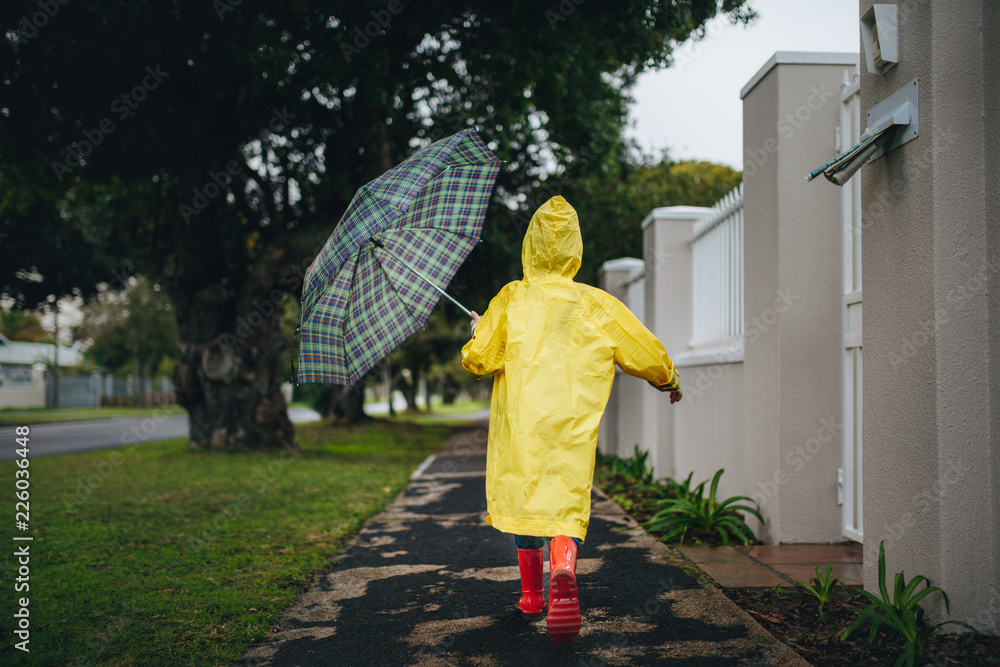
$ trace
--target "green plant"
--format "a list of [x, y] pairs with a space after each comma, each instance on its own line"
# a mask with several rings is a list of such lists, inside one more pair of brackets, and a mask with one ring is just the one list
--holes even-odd
[[[806, 593], [815, 597], [818, 601], [818, 613], [820, 618], [824, 625], [828, 624], [824, 613], [824, 606], [829, 601], [838, 582], [843, 590], [845, 588], [843, 582], [839, 579], [832, 577], [832, 565], [827, 562], [825, 576], [821, 574], [818, 566], [815, 566], [815, 570], [816, 576], [810, 579], [810, 584], [792, 579], [791, 581], [801, 588]], [[777, 589], [781, 592], [794, 592], [793, 590], [787, 589]]]
[[692, 495], [691, 483], [693, 472], [688, 475], [684, 482], [678, 482], [671, 478], [665, 478], [651, 488], [655, 499], [660, 500], [667, 499], [688, 498]]
[[646, 465], [649, 455], [649, 451], [641, 451], [636, 443], [634, 449], [634, 453], [633, 457], [627, 458], [611, 458], [611, 469], [613, 473], [620, 475], [629, 479], [634, 483], [641, 486], [652, 486], [654, 481], [654, 472]]
[[634, 503], [625, 493], [619, 493], [611, 496], [612, 500], [621, 507], [624, 511], [629, 512], [633, 509]]
[[685, 485], [676, 485], [680, 490], [689, 489], [683, 496], [654, 501], [654, 505], [660, 509], [645, 524], [650, 532], [664, 533], [659, 537], [663, 541], [672, 541], [678, 538], [681, 543], [690, 529], [718, 536], [724, 546], [733, 538], [741, 544], [749, 544], [755, 541], [754, 534], [738, 512], [745, 512], [754, 516], [763, 523], [763, 518], [756, 507], [739, 503], [753, 500], [745, 496], [734, 496], [717, 502], [717, 486], [725, 469], [720, 469], [711, 480], [708, 497], [703, 497], [706, 480], [690, 490], [690, 475]]
[[[967, 623], [951, 620], [928, 626], [923, 621], [924, 610], [918, 603], [933, 592], [940, 592], [944, 598], [946, 610], [950, 612], [950, 605], [947, 595], [940, 589], [931, 585], [931, 581], [922, 575], [915, 576], [908, 584], [902, 571], [895, 575], [893, 595], [890, 599], [886, 583], [886, 570], [883, 540], [879, 547], [878, 574], [880, 597], [862, 589], [854, 589], [873, 603], [860, 611], [855, 619], [841, 635], [841, 640], [845, 640], [852, 633], [866, 623], [872, 624], [867, 640], [873, 644], [880, 627], [885, 626], [895, 631], [904, 638], [904, 651], [895, 662], [895, 667], [899, 667], [905, 661], [908, 666], [912, 667], [916, 656], [922, 654], [927, 638], [937, 629], [947, 624], [959, 625], [979, 634], [977, 630]], [[916, 594], [916, 589], [921, 583], [925, 583], [925, 588]]]

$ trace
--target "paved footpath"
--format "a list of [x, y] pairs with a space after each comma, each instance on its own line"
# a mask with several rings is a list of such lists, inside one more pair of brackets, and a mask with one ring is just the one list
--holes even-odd
[[368, 522], [335, 562], [285, 614], [269, 642], [252, 647], [240, 664], [288, 667], [318, 665], [436, 666], [455, 665], [807, 665], [797, 655], [766, 632], [711, 584], [704, 574], [674, 550], [649, 537], [614, 503], [595, 491], [589, 534], [579, 554], [578, 571], [583, 617], [581, 635], [569, 646], [556, 646], [548, 640], [544, 618], [528, 623], [515, 608], [520, 592], [514, 538], [484, 524], [485, 426], [459, 431], [385, 511]]

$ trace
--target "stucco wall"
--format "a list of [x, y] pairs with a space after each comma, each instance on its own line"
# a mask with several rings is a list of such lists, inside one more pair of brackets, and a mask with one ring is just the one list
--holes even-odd
[[[992, 628], [992, 632], [1000, 635], [1000, 570], [1000, 528], [997, 515], [1000, 510], [1000, 423], [1000, 316], [1000, 271], [994, 270], [988, 277], [989, 348], [990, 426], [989, 455], [987, 459], [992, 472], [989, 482], [992, 493], [987, 495], [987, 503], [993, 512], [990, 521], [992, 540], [987, 541], [992, 554], [990, 580], [986, 585], [991, 587], [986, 606], [973, 619], [981, 628]], [[996, 113], [1000, 106], [1000, 87], [994, 83], [1000, 80], [1000, 49], [984, 49], [984, 70], [983, 74], [984, 106], [995, 111], [984, 117], [984, 173], [986, 184], [985, 220], [994, 222], [986, 225], [988, 261], [992, 267], [1000, 266], [1000, 225], [995, 223], [1000, 220], [1000, 155], [989, 147], [1000, 146], [1000, 114]], [[984, 6], [984, 35], [997, 35], [1000, 31], [1000, 3], [990, 3]]]
[[[998, 67], [993, 47], [983, 41], [1000, 29], [995, 2], [931, 3], [902, 0], [898, 5], [901, 62], [884, 77], [862, 72], [861, 109], [868, 109], [913, 79], [919, 77], [920, 137], [862, 169], [863, 216], [865, 421], [864, 434], [865, 584], [870, 589], [877, 585], [876, 562], [879, 540], [885, 540], [889, 573], [925, 574], [950, 595], [953, 617], [976, 622], [983, 630], [1000, 630], [1000, 544], [1000, 468], [997, 414], [1000, 370], [998, 248], [997, 185], [1000, 180], [995, 156]], [[939, 603], [932, 611], [938, 616], [944, 612]], [[872, 4], [863, 0], [861, 13]]]
[[691, 472], [695, 483], [711, 478], [719, 468], [726, 469], [720, 481], [719, 491], [722, 496], [745, 495], [744, 458], [744, 380], [742, 363], [720, 363], [710, 365], [686, 366], [679, 369], [683, 379], [684, 399], [675, 406], [675, 476], [681, 481]]
[[[616, 369], [615, 379], [599, 429], [598, 446], [602, 453], [626, 457], [634, 454], [634, 447], [643, 440], [642, 393], [643, 388], [651, 390], [647, 383], [632, 377]], [[632, 295], [628, 286], [630, 281], [638, 277], [644, 266], [643, 261], [636, 258], [623, 258], [607, 262], [602, 266], [600, 280], [601, 288], [621, 301], [635, 313], [643, 310], [642, 305], [631, 303]]]
[[745, 488], [761, 505], [765, 520], [764, 539], [774, 542], [834, 542], [842, 540], [835, 476], [841, 464], [842, 343], [841, 222], [839, 190], [826, 184], [805, 182], [805, 174], [835, 155], [834, 130], [840, 119], [840, 82], [857, 57], [850, 54], [811, 54], [779, 53], [744, 90], [744, 165], [745, 345], [744, 382], [746, 386], [745, 421], [747, 433]]

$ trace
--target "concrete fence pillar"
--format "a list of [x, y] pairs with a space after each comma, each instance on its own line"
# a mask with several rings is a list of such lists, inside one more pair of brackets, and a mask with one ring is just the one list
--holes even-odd
[[742, 89], [744, 128], [744, 422], [746, 430], [744, 484], [747, 494], [759, 502], [766, 522], [758, 535], [768, 542], [840, 542], [843, 538], [837, 494], [837, 472], [842, 463], [841, 431], [843, 342], [842, 331], [842, 242], [840, 189], [825, 181], [806, 182], [805, 174], [836, 156], [835, 132], [840, 116], [840, 85], [845, 67], [855, 65], [858, 55], [777, 52]]
[[[605, 455], [630, 456], [635, 445], [641, 441], [643, 417], [642, 406], [639, 392], [645, 383], [616, 369], [615, 381], [599, 429], [598, 448]], [[641, 318], [644, 304], [632, 302], [637, 295], [636, 285], [642, 286], [644, 265], [642, 260], [634, 258], [622, 258], [606, 262], [601, 266], [600, 277], [601, 288], [624, 303], [632, 312]]]
[[[645, 326], [658, 337], [672, 357], [688, 350], [692, 327], [692, 266], [690, 240], [694, 224], [711, 210], [704, 207], [674, 206], [653, 209], [642, 222], [645, 272]], [[669, 395], [660, 393], [648, 387], [642, 394], [643, 412], [643, 439], [640, 447], [650, 451], [650, 459], [657, 477], [674, 476], [675, 469], [673, 413], [670, 408]]]

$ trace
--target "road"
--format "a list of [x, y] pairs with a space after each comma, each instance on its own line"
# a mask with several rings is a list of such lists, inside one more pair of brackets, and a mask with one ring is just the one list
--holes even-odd
[[[132, 444], [138, 442], [150, 442], [184, 437], [188, 436], [188, 418], [184, 417], [133, 417], [94, 421], [30, 425], [29, 444], [30, 458], [75, 453]], [[0, 431], [0, 461], [13, 460], [16, 456], [15, 427], [2, 427]], [[289, 416], [293, 422], [300, 423], [319, 419], [319, 414], [307, 408], [290, 408]]]

